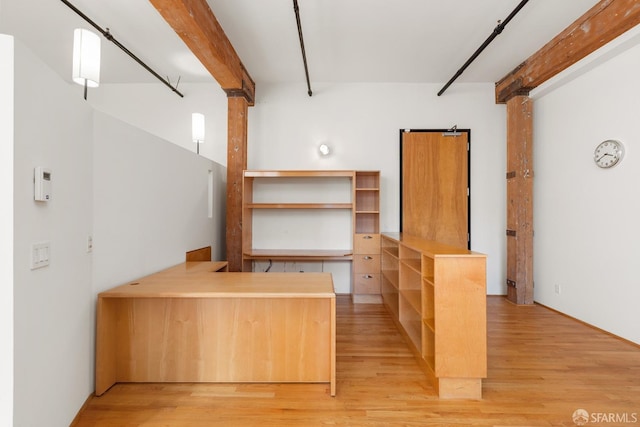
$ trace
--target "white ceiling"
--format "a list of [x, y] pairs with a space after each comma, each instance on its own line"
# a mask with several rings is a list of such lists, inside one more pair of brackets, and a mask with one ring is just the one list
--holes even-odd
[[[416, 82], [445, 83], [489, 36], [500, 20], [504, 20], [521, 1], [514, 0], [298, 0], [312, 87], [315, 82]], [[256, 84], [267, 82], [305, 82], [305, 77], [292, 0], [208, 0], [209, 4]], [[212, 78], [147, 0], [69, 0], [102, 28], [109, 28], [112, 35], [163, 77], [168, 77], [171, 82], [213, 82]], [[595, 4], [598, 0], [531, 0], [493, 42], [463, 74], [456, 82], [495, 82], [537, 50]], [[75, 27], [92, 28], [60, 0], [0, 0], [0, 31], [15, 35], [64, 78], [70, 81], [72, 34]], [[102, 83], [156, 82], [155, 78], [110, 42], [102, 38]]]

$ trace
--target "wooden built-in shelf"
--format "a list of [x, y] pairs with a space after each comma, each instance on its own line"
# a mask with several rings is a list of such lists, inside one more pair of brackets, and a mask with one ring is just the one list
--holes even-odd
[[419, 274], [421, 273], [421, 263], [420, 259], [405, 259], [401, 261], [402, 263], [410, 268], [414, 271]]
[[487, 376], [486, 333], [486, 255], [462, 248], [454, 247], [399, 233], [381, 233], [382, 268], [382, 294], [384, 303], [418, 359], [427, 376], [433, 383], [441, 398], [465, 398], [480, 399], [482, 395], [482, 379]]
[[258, 209], [351, 209], [353, 204], [347, 203], [248, 203], [244, 206], [247, 208]]
[[293, 261], [296, 260], [300, 261], [305, 260], [309, 261], [314, 260], [352, 260], [353, 254], [351, 250], [316, 250], [294, 249], [253, 249], [252, 251], [243, 253], [244, 258], [256, 260], [264, 259]]
[[[381, 291], [379, 217], [380, 171], [330, 170], [246, 170], [243, 174], [243, 202], [242, 231], [243, 271], [253, 271], [255, 261], [353, 261], [350, 289], [354, 302], [368, 303], [382, 303]], [[271, 242], [276, 242], [288, 249], [270, 248]], [[332, 249], [332, 247], [344, 247], [348, 240], [352, 246], [346, 249]], [[279, 228], [284, 219], [286, 226]], [[317, 244], [321, 250], [313, 248]]]
[[276, 178], [281, 177], [347, 177], [351, 178], [355, 175], [353, 170], [244, 170], [244, 177], [248, 178], [263, 177], [272, 177]]
[[422, 299], [422, 294], [420, 290], [412, 290], [402, 290], [401, 293], [406, 299], [416, 312], [420, 314], [422, 310], [421, 305], [422, 307], [421, 297]]

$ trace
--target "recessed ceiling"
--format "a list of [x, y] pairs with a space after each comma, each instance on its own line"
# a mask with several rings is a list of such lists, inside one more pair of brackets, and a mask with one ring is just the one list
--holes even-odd
[[[412, 82], [445, 83], [455, 73], [492, 32], [500, 20], [504, 20], [521, 1], [514, 0], [299, 0], [300, 13], [311, 82]], [[292, 0], [207, 0], [256, 85], [268, 82], [303, 82], [305, 78]], [[157, 72], [172, 82], [213, 82], [213, 79], [148, 1], [116, 0], [69, 0], [102, 28], [108, 28], [114, 37]], [[530, 1], [457, 81], [462, 82], [495, 82], [541, 47], [595, 4], [598, 0], [564, 0], [560, 1]], [[0, 31], [14, 35], [64, 78], [70, 80], [72, 36], [74, 27], [91, 27], [60, 0], [0, 0]], [[103, 38], [102, 83], [127, 83], [156, 82], [155, 78], [115, 46]]]

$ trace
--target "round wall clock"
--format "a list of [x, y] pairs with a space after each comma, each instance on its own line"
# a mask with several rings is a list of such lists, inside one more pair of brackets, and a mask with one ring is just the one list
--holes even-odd
[[619, 164], [624, 155], [624, 146], [620, 141], [614, 140], [605, 140], [596, 147], [594, 151], [594, 161], [599, 168], [609, 168]]

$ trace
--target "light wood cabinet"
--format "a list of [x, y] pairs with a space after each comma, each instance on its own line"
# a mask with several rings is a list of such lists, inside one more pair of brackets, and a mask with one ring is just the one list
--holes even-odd
[[382, 298], [386, 306], [410, 345], [441, 398], [465, 398], [480, 399], [482, 392], [482, 378], [486, 378], [486, 255], [399, 233], [383, 233], [381, 237]]
[[350, 290], [354, 302], [381, 302], [380, 287], [380, 241], [379, 226], [380, 176], [379, 171], [327, 170], [248, 170], [243, 172], [243, 194], [242, 237], [243, 271], [253, 271], [253, 261], [352, 261], [352, 274]]
[[354, 249], [353, 274], [351, 294], [353, 303], [381, 303], [381, 279], [380, 268], [381, 264], [380, 251], [379, 216], [380, 192], [380, 175], [378, 171], [355, 171], [354, 199]]

